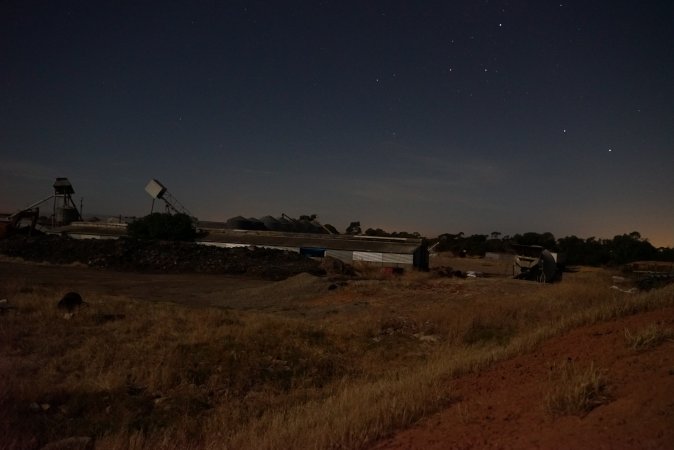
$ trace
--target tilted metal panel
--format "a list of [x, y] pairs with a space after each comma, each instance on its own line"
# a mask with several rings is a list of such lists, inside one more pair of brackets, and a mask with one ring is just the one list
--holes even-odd
[[161, 199], [163, 195], [166, 191], [166, 189], [159, 181], [155, 179], [151, 179], [148, 183], [145, 188], [146, 192], [152, 197], [156, 199]]

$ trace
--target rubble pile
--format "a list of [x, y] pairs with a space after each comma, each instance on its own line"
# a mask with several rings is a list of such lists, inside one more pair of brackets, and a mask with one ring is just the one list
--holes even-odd
[[91, 267], [122, 271], [157, 273], [199, 273], [249, 275], [274, 280], [280, 280], [304, 272], [321, 275], [325, 273], [318, 262], [297, 253], [263, 248], [222, 248], [185, 242], [147, 241], [129, 239], [107, 240], [80, 240], [56, 236], [15, 236], [0, 241], [0, 253], [10, 257], [17, 257], [30, 261], [58, 264], [82, 263]]

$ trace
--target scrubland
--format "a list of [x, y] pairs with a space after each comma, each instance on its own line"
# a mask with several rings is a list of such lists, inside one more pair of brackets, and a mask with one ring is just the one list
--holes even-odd
[[[426, 273], [410, 273], [400, 277], [377, 276], [351, 281], [333, 290], [316, 290], [316, 294], [292, 303], [293, 291], [302, 296], [302, 281], [316, 283], [308, 275], [278, 284], [278, 301], [290, 305], [269, 311], [200, 306], [94, 293], [85, 298], [88, 304], [68, 320], [54, 306], [64, 292], [28, 279], [16, 279], [0, 292], [14, 308], [0, 315], [0, 448], [38, 448], [48, 442], [71, 436], [94, 436], [97, 449], [340, 448], [364, 448], [380, 438], [454, 402], [452, 378], [484, 369], [494, 362], [531, 351], [543, 341], [578, 326], [674, 305], [674, 286], [633, 295], [609, 289], [612, 274], [598, 269], [567, 275], [561, 284], [546, 285], [500, 278], [467, 279], [441, 278]], [[548, 406], [555, 411], [563, 407], [553, 397]], [[600, 373], [590, 373], [601, 384]]]

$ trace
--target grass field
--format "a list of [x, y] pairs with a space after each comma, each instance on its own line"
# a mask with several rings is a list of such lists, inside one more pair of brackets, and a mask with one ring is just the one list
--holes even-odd
[[578, 326], [674, 304], [674, 286], [639, 294], [629, 294], [609, 289], [612, 274], [598, 269], [568, 275], [561, 284], [545, 285], [499, 278], [461, 280], [435, 277], [431, 274], [410, 273], [400, 277], [375, 276], [355, 281], [333, 291], [316, 287], [324, 281], [301, 275], [264, 289], [269, 302], [283, 303], [270, 310], [200, 306], [94, 292], [85, 297], [89, 304], [68, 320], [54, 306], [64, 291], [26, 279], [17, 279], [3, 287], [0, 296], [15, 306], [0, 317], [0, 432], [3, 448], [38, 448], [48, 442], [72, 436], [91, 436], [99, 449], [154, 448], [174, 449], [197, 448], [363, 448], [381, 437], [453, 402], [451, 378], [487, 367], [492, 362], [528, 352], [544, 340]]

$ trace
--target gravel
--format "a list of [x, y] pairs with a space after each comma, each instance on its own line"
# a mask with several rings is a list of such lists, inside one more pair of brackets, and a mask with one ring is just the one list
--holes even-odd
[[131, 239], [101, 240], [92, 239], [81, 240], [57, 236], [14, 236], [0, 241], [0, 253], [10, 257], [17, 257], [29, 261], [63, 264], [81, 263], [91, 267], [112, 270], [151, 273], [200, 273], [246, 275], [273, 280], [280, 280], [304, 272], [322, 276], [325, 272], [316, 261], [294, 252], [261, 248], [222, 248], [186, 242], [144, 241]]

